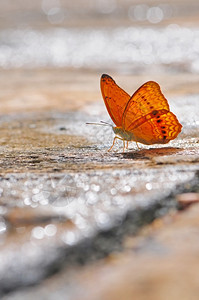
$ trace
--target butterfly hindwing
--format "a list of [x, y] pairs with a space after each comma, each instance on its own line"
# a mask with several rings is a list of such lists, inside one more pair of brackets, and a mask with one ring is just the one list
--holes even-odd
[[156, 118], [151, 118], [146, 122], [142, 122], [140, 125], [133, 129], [133, 133], [137, 142], [141, 142], [141, 143], [150, 145], [153, 144], [165, 144], [169, 142], [170, 140], [175, 139], [180, 132], [182, 127], [180, 123], [178, 121], [176, 117], [172, 112], [168, 111], [161, 115], [160, 116], [159, 118], [155, 117]]

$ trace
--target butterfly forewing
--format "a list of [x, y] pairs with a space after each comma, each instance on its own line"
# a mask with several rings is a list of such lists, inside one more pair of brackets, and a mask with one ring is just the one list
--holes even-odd
[[160, 111], [158, 110], [163, 110], [170, 111], [169, 106], [167, 101], [163, 94], [162, 94], [159, 86], [156, 82], [150, 81], [148, 82], [147, 82], [138, 89], [129, 100], [125, 108], [123, 115], [122, 125], [125, 130], [131, 131], [136, 125], [136, 121], [153, 112]]
[[123, 126], [122, 125], [122, 119], [125, 107], [131, 96], [118, 86], [115, 82], [109, 75], [103, 74], [101, 77], [101, 90], [104, 101], [107, 109], [111, 118], [117, 127]]

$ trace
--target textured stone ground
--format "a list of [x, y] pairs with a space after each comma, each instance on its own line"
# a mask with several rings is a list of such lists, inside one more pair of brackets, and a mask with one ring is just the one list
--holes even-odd
[[[159, 273], [166, 268], [167, 272], [160, 283], [160, 290], [170, 288], [169, 265], [178, 272], [179, 263], [175, 261], [179, 250], [182, 257], [188, 246], [191, 257], [196, 246], [191, 247], [192, 241], [187, 245], [187, 240], [181, 232], [191, 223], [190, 213], [175, 213], [175, 217], [168, 217], [170, 228], [173, 228], [177, 240], [179, 235], [180, 242], [174, 245], [170, 241], [172, 237], [172, 230], [168, 232], [167, 223], [160, 220], [161, 228], [153, 231], [154, 225], [134, 238], [124, 238], [129, 234], [135, 234], [143, 226], [177, 208], [176, 195], [185, 191], [195, 191], [198, 183], [196, 175], [199, 164], [199, 153], [197, 111], [198, 107], [196, 82], [198, 76], [188, 77], [194, 87], [190, 95], [191, 83], [187, 88], [187, 94], [182, 92], [187, 76], [176, 77], [176, 85], [173, 77], [166, 83], [164, 91], [174, 111], [183, 125], [183, 130], [177, 139], [165, 146], [144, 146], [138, 151], [135, 144], [131, 142], [130, 149], [124, 154], [119, 141], [112, 153], [106, 152], [112, 141], [113, 135], [110, 128], [85, 125], [87, 121], [109, 120], [99, 90], [99, 74], [86, 73], [87, 82], [79, 72], [49, 70], [46, 77], [46, 70], [20, 72], [16, 71], [5, 71], [1, 89], [5, 95], [2, 99], [1, 136], [1, 224], [1, 294], [18, 289], [23, 290], [24, 286], [37, 283], [50, 276], [46, 282], [25, 292], [12, 293], [6, 297], [25, 299], [40, 293], [43, 299], [49, 299], [51, 292], [53, 299], [62, 298], [65, 293], [71, 294], [71, 299], [79, 295], [78, 286], [85, 291], [85, 299], [109, 298], [124, 292], [130, 295], [136, 292], [141, 295], [149, 286], [154, 289], [150, 278], [153, 273], [154, 284], [158, 284]], [[117, 81], [124, 85], [129, 92], [145, 80], [142, 76], [134, 78], [130, 76], [118, 76]], [[15, 94], [9, 88], [8, 82], [15, 83], [19, 90]], [[99, 276], [98, 293], [92, 279]], [[176, 218], [182, 220], [182, 229], [177, 228]], [[110, 280], [118, 282], [117, 288], [111, 288]], [[94, 262], [99, 258], [109, 255], [110, 259]], [[164, 87], [165, 76], [158, 80]], [[116, 256], [117, 263], [112, 266], [112, 259]], [[51, 83], [55, 75], [56, 79], [52, 88]], [[82, 269], [79, 265], [80, 262], [86, 264]], [[107, 274], [102, 280], [101, 271]], [[131, 278], [127, 272], [134, 274]], [[197, 265], [192, 256], [194, 266]], [[123, 253], [113, 255], [119, 251]], [[143, 269], [147, 262], [148, 267]], [[192, 240], [192, 235], [187, 233]]]

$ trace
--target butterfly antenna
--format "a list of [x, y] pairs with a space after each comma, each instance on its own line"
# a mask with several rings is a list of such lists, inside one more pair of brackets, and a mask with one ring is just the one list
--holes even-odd
[[112, 128], [112, 125], [104, 121], [100, 121], [100, 123], [91, 122], [87, 122], [86, 124], [93, 125], [106, 126], [111, 126]]
[[104, 125], [112, 127], [113, 126], [109, 123], [104, 121], [100, 121], [100, 123], [104, 124]]

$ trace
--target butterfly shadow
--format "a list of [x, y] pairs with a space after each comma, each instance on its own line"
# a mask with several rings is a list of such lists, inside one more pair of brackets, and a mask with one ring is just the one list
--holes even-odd
[[154, 157], [161, 156], [167, 156], [176, 154], [184, 150], [182, 148], [172, 147], [164, 147], [162, 148], [153, 148], [137, 150], [133, 150], [128, 152], [121, 153], [123, 154], [123, 158], [128, 159], [145, 159], [149, 160]]

